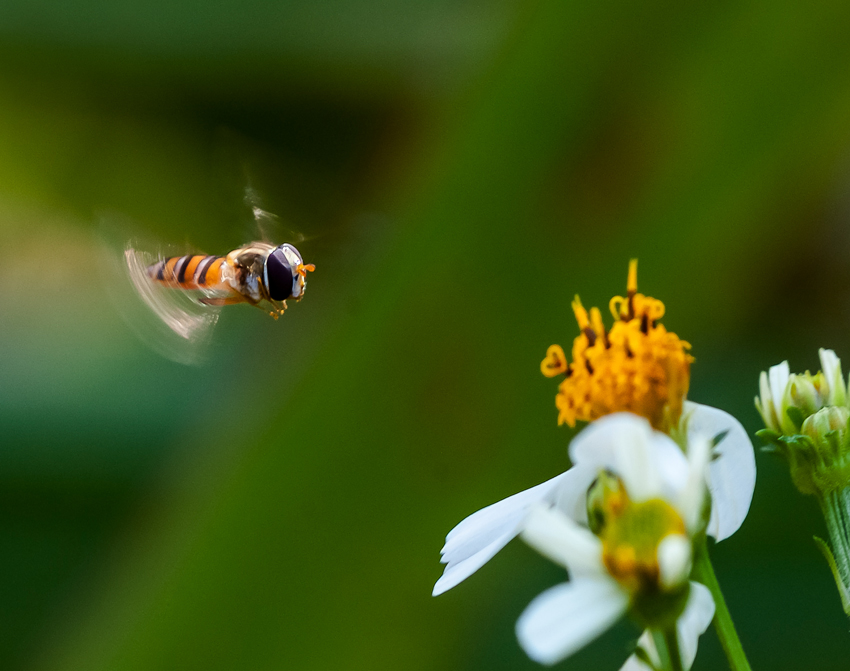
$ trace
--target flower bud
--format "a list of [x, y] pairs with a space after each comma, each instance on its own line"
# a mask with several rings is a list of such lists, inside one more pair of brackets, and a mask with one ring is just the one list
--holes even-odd
[[826, 401], [825, 395], [829, 392], [822, 372], [814, 376], [807, 372], [803, 374], [791, 374], [783, 401], [784, 405], [797, 408], [803, 417], [807, 417], [819, 411], [824, 405]]
[[826, 407], [807, 417], [802, 426], [802, 434], [808, 436], [817, 445], [824, 442], [828, 434], [835, 432], [839, 432], [836, 437], [839, 443], [843, 442], [850, 417], [850, 410], [842, 406]]
[[786, 361], [774, 366], [760, 377], [760, 395], [756, 399], [756, 406], [767, 427], [756, 433], [765, 441], [769, 450], [785, 456], [793, 483], [801, 493], [814, 496], [819, 500], [830, 538], [831, 548], [822, 540], [815, 538], [832, 571], [845, 612], [850, 616], [850, 529], [846, 522], [850, 513], [850, 408], [848, 404], [850, 393], [846, 387], [839, 359], [832, 350], [820, 349], [821, 371], [815, 375], [808, 373], [793, 376]]
[[843, 488], [850, 486], [850, 433], [847, 428], [850, 417], [850, 409], [843, 406], [828, 406], [806, 418], [799, 434], [791, 436], [761, 435], [774, 445], [774, 449], [787, 458], [793, 482], [802, 493], [823, 497]]
[[787, 361], [772, 367], [768, 373], [762, 373], [760, 377], [760, 395], [755, 399], [757, 408], [763, 419], [768, 430], [778, 435], [791, 436], [800, 435], [804, 421], [825, 407], [847, 407], [847, 393], [839, 359], [832, 350], [820, 349], [819, 354], [822, 370], [814, 375], [808, 372], [791, 375]]

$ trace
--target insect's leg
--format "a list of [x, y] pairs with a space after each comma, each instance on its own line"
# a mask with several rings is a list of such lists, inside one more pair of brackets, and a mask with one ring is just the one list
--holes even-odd
[[[262, 299], [256, 302], [252, 301], [247, 301], [252, 305], [260, 309], [273, 318], [277, 320], [283, 312], [278, 307], [277, 302], [271, 299]], [[271, 310], [263, 303], [267, 302], [272, 308]]]
[[273, 309], [269, 314], [276, 320], [283, 315], [287, 306], [285, 301], [281, 301], [269, 300], [268, 302], [270, 303]]
[[240, 296], [232, 296], [228, 297], [202, 297], [197, 300], [202, 303], [209, 306], [216, 306], [216, 307], [229, 305], [233, 305], [245, 302], [244, 298]]

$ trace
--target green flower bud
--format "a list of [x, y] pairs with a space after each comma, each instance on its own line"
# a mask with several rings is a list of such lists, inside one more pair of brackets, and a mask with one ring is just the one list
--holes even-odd
[[824, 407], [826, 399], [824, 392], [828, 391], [824, 376], [820, 373], [812, 376], [808, 371], [803, 374], [791, 374], [789, 382], [783, 399], [786, 415], [788, 407], [798, 408], [803, 418], [810, 416]]
[[770, 450], [780, 453], [788, 460], [791, 476], [795, 485], [802, 493], [819, 497], [850, 486], [850, 431], [847, 426], [850, 421], [850, 410], [843, 406], [831, 406], [822, 409], [806, 418], [801, 427], [801, 433], [789, 436], [780, 434], [768, 429], [756, 433], [769, 445]]
[[819, 353], [822, 369], [815, 375], [808, 372], [791, 375], [787, 361], [772, 367], [767, 373], [763, 372], [760, 377], [760, 394], [755, 400], [755, 404], [768, 430], [778, 435], [792, 436], [801, 434], [802, 426], [806, 419], [826, 407], [847, 407], [848, 392], [844, 382], [840, 361], [833, 351], [821, 349]]
[[792, 375], [786, 362], [772, 367], [768, 373], [761, 373], [760, 396], [756, 398], [756, 406], [767, 427], [757, 433], [767, 444], [769, 449], [781, 454], [787, 459], [794, 484], [802, 493], [815, 496], [822, 508], [832, 547], [816, 537], [816, 542], [826, 558], [834, 577], [845, 612], [850, 616], [850, 528], [845, 521], [850, 518], [850, 408], [840, 361], [833, 351], [820, 349], [821, 373]]
[[[850, 418], [850, 411], [845, 407], [831, 406], [822, 409], [808, 417], [802, 425], [802, 433], [811, 438], [816, 445], [821, 445], [823, 450], [833, 443], [844, 442], [844, 432], [846, 432]], [[826, 437], [833, 432], [839, 432], [838, 436], [830, 440]]]

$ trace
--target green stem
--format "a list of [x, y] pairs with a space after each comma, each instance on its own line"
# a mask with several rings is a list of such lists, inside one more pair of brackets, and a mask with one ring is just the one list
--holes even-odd
[[657, 671], [671, 671], [671, 665], [669, 653], [666, 644], [666, 640], [662, 630], [658, 629], [652, 629], [651, 632], [658, 657], [659, 662], [657, 667], [653, 664], [653, 668]]
[[706, 586], [713, 596], [715, 607], [714, 626], [728, 660], [730, 667], [733, 671], [752, 671], [745, 654], [721, 590], [708, 554], [706, 541], [704, 537], [695, 544], [695, 555], [694, 578]]
[[681, 657], [677, 632], [675, 625], [673, 627], [666, 630], [664, 634], [671, 664], [672, 671], [683, 671], [683, 667]]
[[826, 543], [815, 536], [815, 541], [828, 563], [832, 571], [845, 613], [850, 615], [850, 489], [844, 489], [824, 495], [819, 498], [832, 545], [832, 552]]
[[675, 625], [673, 628], [662, 630], [652, 629], [652, 634], [660, 664], [658, 668], [662, 671], [684, 671], [681, 659], [681, 654]]

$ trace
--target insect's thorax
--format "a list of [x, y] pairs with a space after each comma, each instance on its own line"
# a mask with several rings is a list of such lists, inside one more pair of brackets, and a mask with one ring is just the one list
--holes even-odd
[[274, 248], [271, 244], [260, 242], [254, 242], [241, 248], [231, 251], [226, 258], [226, 265], [229, 271], [225, 279], [233, 290], [255, 302], [268, 298], [266, 289], [263, 285], [263, 278], [266, 259]]

